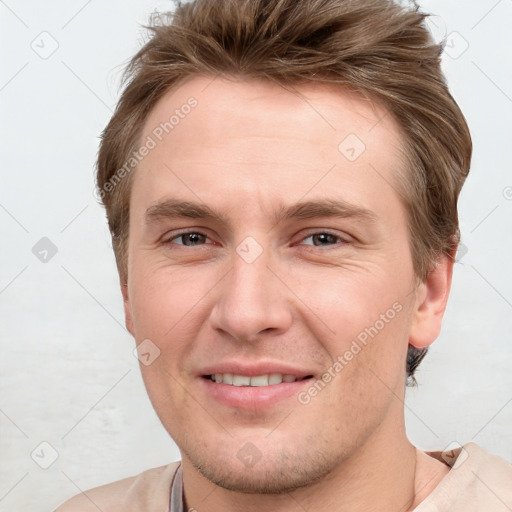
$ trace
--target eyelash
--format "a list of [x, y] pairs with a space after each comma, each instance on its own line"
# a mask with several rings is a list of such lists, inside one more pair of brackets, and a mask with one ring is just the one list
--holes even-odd
[[[208, 240], [209, 239], [207, 235], [199, 231], [191, 230], [187, 231], [184, 231], [174, 235], [166, 240], [162, 241], [163, 245], [181, 245], [184, 247], [195, 247], [193, 246], [188, 246], [184, 244], [174, 244], [173, 241], [181, 237], [192, 234], [196, 234], [204, 237]], [[327, 235], [335, 238], [339, 240], [339, 244], [344, 245], [351, 243], [345, 239], [340, 236], [324, 230], [325, 231], [314, 231], [309, 234], [300, 240], [303, 241], [309, 238], [320, 235]], [[324, 245], [323, 247], [333, 247], [338, 244], [331, 244], [329, 245]], [[317, 246], [308, 244], [308, 246], [313, 247], [322, 247], [322, 244]]]

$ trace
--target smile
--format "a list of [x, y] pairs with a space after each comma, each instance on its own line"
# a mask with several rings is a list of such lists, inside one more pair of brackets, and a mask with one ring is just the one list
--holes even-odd
[[259, 387], [270, 386], [283, 383], [281, 382], [290, 383], [295, 382], [299, 380], [303, 380], [311, 377], [310, 375], [303, 378], [297, 378], [296, 376], [276, 373], [253, 376], [241, 375], [226, 373], [217, 373], [219, 374], [206, 375], [205, 378], [217, 383], [221, 383], [234, 386], [244, 386]]

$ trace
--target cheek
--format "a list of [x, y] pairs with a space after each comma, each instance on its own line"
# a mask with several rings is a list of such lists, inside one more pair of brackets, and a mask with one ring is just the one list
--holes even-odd
[[[179, 404], [186, 406], [186, 396], [182, 394], [182, 388], [178, 383], [185, 383], [190, 379], [189, 368], [192, 353], [196, 350], [201, 330], [205, 324], [205, 320], [208, 316], [209, 304], [205, 297], [215, 282], [210, 271], [209, 276], [205, 275], [206, 267], [196, 272], [187, 272], [163, 265], [158, 265], [151, 268], [143, 268], [141, 264], [131, 276], [130, 289], [130, 298], [135, 338], [138, 343], [149, 338], [158, 348], [159, 356], [151, 366], [141, 365], [142, 375], [151, 397], [165, 397], [173, 403], [175, 408]], [[163, 404], [164, 409], [168, 404]]]
[[397, 316], [379, 331], [375, 330], [375, 321], [368, 327], [361, 329], [354, 324], [361, 323], [361, 319], [351, 318], [352, 325], [346, 325], [347, 330], [331, 340], [328, 347], [333, 363], [328, 367], [320, 380], [316, 382], [299, 397], [299, 403], [303, 404], [304, 421], [308, 422], [308, 418], [322, 418], [322, 422], [333, 427], [346, 439], [355, 439], [367, 432], [371, 432], [386, 416], [386, 412], [400, 396], [405, 376], [404, 366], [407, 346], [403, 341], [404, 319]]
[[180, 329], [183, 324], [190, 324], [190, 319], [201, 311], [201, 304], [211, 286], [211, 276], [205, 276], [203, 271], [193, 273], [170, 267], [163, 264], [157, 264], [145, 268], [140, 264], [138, 268], [134, 265], [129, 284], [129, 293], [135, 332], [137, 340], [142, 336], [162, 340], [175, 337], [174, 332]]
[[[343, 402], [351, 409], [363, 409], [369, 407], [380, 407], [379, 402], [390, 395], [390, 390], [399, 390], [405, 376], [405, 363], [408, 341], [408, 329], [411, 320], [410, 301], [404, 284], [398, 279], [391, 279], [386, 271], [362, 274], [349, 273], [334, 280], [327, 281], [329, 285], [321, 288], [317, 282], [304, 283], [308, 288], [308, 303], [317, 316], [308, 326], [330, 356], [331, 365], [325, 369], [331, 391], [327, 393], [334, 404]], [[327, 333], [325, 325], [330, 329]]]
[[327, 340], [333, 355], [336, 350], [344, 350], [344, 343], [359, 336], [363, 341], [371, 335], [367, 331], [375, 332], [375, 324], [378, 331], [391, 331], [390, 326], [397, 323], [404, 315], [396, 310], [403, 312], [403, 298], [405, 294], [401, 289], [399, 281], [393, 281], [389, 278], [390, 273], [384, 269], [376, 267], [363, 268], [339, 268], [324, 270], [323, 275], [318, 272], [307, 277], [298, 274], [289, 276], [289, 282], [295, 283], [294, 289], [299, 297], [304, 297], [302, 309], [311, 311], [303, 316], [311, 318], [311, 327], [317, 326], [319, 338]]

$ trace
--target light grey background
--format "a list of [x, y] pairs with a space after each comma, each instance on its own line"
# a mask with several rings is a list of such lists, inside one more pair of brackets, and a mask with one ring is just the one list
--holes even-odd
[[[0, 98], [2, 143], [0, 205], [2, 248], [0, 255], [1, 344], [0, 447], [0, 510], [52, 510], [66, 498], [86, 489], [179, 459], [179, 452], [159, 422], [147, 398], [133, 351], [134, 343], [124, 327], [121, 296], [104, 213], [93, 196], [93, 169], [99, 136], [118, 97], [118, 84], [122, 65], [138, 49], [144, 31], [140, 28], [154, 9], [168, 10], [172, 3], [139, 0], [102, 2], [81, 0], [48, 2], [0, 0], [1, 44]], [[512, 70], [510, 63], [512, 0], [424, 0], [423, 9], [438, 14], [431, 25], [436, 37], [449, 36], [443, 64], [452, 92], [469, 121], [475, 146], [472, 170], [459, 202], [463, 242], [467, 249], [456, 265], [452, 293], [442, 333], [418, 372], [419, 388], [407, 391], [406, 415], [409, 438], [422, 449], [442, 449], [453, 441], [463, 444], [472, 440], [512, 462], [512, 176], [511, 172]], [[42, 237], [48, 237], [58, 251], [44, 263], [31, 251]]]

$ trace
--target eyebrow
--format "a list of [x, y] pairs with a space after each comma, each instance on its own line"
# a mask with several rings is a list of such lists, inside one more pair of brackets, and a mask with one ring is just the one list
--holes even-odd
[[[277, 224], [290, 219], [308, 219], [320, 217], [354, 218], [371, 223], [376, 223], [378, 219], [377, 215], [372, 211], [341, 199], [319, 199], [321, 200], [299, 202], [289, 206], [281, 205], [273, 215], [273, 222]], [[148, 224], [155, 221], [173, 218], [189, 218], [210, 220], [228, 224], [228, 220], [225, 215], [204, 204], [168, 198], [151, 206], [146, 210], [145, 219]]]

